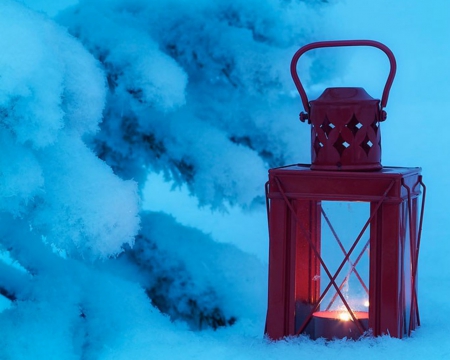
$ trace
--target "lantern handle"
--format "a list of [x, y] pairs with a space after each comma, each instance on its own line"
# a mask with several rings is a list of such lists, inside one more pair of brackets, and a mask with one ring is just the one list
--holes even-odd
[[[391, 50], [383, 44], [379, 42], [371, 40], [338, 40], [336, 41], [324, 41], [311, 43], [300, 48], [293, 56], [290, 69], [293, 80], [299, 93], [305, 110], [307, 114], [301, 114], [302, 120], [305, 120], [310, 110], [309, 100], [297, 73], [297, 64], [301, 55], [310, 50], [318, 48], [336, 47], [359, 46], [369, 46], [377, 48], [383, 51], [388, 57], [390, 64], [390, 70], [382, 95], [380, 106], [380, 112], [387, 104], [389, 93], [391, 87], [396, 73], [396, 60]], [[383, 119], [385, 118], [385, 112], [382, 118]]]

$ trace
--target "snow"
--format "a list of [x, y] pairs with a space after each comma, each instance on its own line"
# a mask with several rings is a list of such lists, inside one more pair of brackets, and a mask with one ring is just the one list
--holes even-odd
[[265, 207], [250, 210], [246, 210], [240, 207], [224, 204], [224, 211], [213, 211], [208, 207], [198, 207], [198, 199], [190, 194], [185, 185], [175, 188], [169, 183], [165, 181], [163, 176], [153, 173], [148, 176], [144, 190], [144, 196], [143, 208], [153, 211], [161, 211], [175, 217], [179, 223], [189, 227], [194, 227], [211, 236], [218, 242], [232, 244], [243, 251], [256, 256], [262, 263], [267, 263], [268, 243], [268, 235], [267, 226], [260, 225], [266, 222], [267, 213]]
[[[16, 297], [0, 314], [0, 359], [219, 359], [341, 358], [444, 359], [450, 357], [448, 286], [450, 280], [447, 207], [449, 183], [445, 168], [450, 152], [445, 131], [450, 52], [448, 16], [450, 4], [442, 0], [409, 2], [338, 0], [320, 6], [314, 1], [194, 1], [108, 0], [24, 1], [3, 0], [0, 4], [0, 147], [0, 245], [3, 256], [0, 265], [0, 288]], [[419, 301], [422, 325], [411, 337], [400, 340], [386, 337], [356, 341], [314, 341], [301, 337], [272, 342], [263, 337], [267, 294], [267, 227], [263, 199], [268, 167], [273, 163], [308, 162], [308, 127], [296, 120], [301, 104], [288, 74], [290, 56], [305, 41], [367, 37], [387, 44], [397, 57], [398, 69], [387, 107], [388, 119], [382, 125], [383, 165], [421, 166], [428, 190], [419, 270]], [[372, 76], [387, 71], [385, 59], [370, 50], [326, 52], [305, 58], [304, 78], [312, 97], [331, 83], [365, 86], [373, 97], [380, 93], [385, 76]], [[195, 311], [218, 317], [205, 318], [204, 322], [222, 321], [232, 326], [200, 326], [196, 317], [189, 318]], [[164, 314], [155, 305], [159, 296], [168, 303]], [[146, 295], [154, 291], [153, 306]]]

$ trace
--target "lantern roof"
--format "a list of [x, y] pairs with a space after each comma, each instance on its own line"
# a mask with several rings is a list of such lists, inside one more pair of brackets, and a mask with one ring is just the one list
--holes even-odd
[[326, 105], [339, 104], [351, 104], [369, 101], [377, 103], [381, 100], [375, 99], [368, 94], [363, 88], [359, 87], [333, 87], [325, 89], [323, 93], [315, 100], [311, 101], [311, 103]]

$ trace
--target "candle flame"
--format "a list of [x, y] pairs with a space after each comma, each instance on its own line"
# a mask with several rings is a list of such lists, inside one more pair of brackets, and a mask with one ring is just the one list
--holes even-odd
[[339, 313], [339, 319], [343, 321], [349, 321], [351, 318], [349, 313], [347, 312], [343, 312]]

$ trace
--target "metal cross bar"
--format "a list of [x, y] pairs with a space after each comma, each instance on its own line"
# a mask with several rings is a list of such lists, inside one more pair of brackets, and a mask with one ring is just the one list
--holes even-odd
[[[366, 243], [365, 245], [358, 256], [354, 264], [351, 265], [351, 269], [350, 270], [343, 281], [342, 282], [340, 286], [341, 290], [345, 284], [349, 279], [352, 272], [356, 272], [354, 273], [357, 274], [358, 278], [367, 294], [369, 294], [369, 291], [364, 282], [359, 276], [359, 275], [356, 271], [356, 267], [362, 257], [364, 253], [367, 249], [370, 243], [370, 238]], [[336, 299], [337, 298], [337, 294], [335, 294], [329, 304], [326, 310], [329, 310]]]

